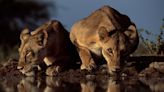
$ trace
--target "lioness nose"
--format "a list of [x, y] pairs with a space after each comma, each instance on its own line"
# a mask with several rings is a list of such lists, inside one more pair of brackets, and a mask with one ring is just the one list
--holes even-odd
[[23, 66], [17, 66], [17, 69], [21, 70], [22, 68], [23, 70]]

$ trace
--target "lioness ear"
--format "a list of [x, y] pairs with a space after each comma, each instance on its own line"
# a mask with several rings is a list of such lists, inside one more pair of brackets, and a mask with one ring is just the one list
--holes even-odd
[[47, 42], [48, 38], [48, 35], [46, 30], [43, 31], [37, 35], [37, 43], [41, 46], [45, 46]]
[[30, 35], [29, 29], [27, 28], [26, 28], [21, 32], [20, 37], [21, 41], [23, 42], [28, 39], [29, 39]]
[[100, 27], [100, 30], [99, 28], [98, 33], [100, 40], [105, 40], [106, 37], [108, 37], [108, 33], [105, 27]]
[[131, 25], [130, 25], [126, 31], [125, 30], [124, 34], [131, 39], [135, 38], [137, 34], [137, 30], [135, 25], [133, 24]]
[[19, 50], [18, 48], [19, 53], [20, 51], [28, 39], [29, 39], [30, 35], [29, 29], [25, 28], [21, 33], [20, 36], [21, 44]]

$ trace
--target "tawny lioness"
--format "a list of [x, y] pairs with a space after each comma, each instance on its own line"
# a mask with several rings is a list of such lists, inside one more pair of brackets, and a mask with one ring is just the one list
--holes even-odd
[[97, 10], [87, 17], [77, 22], [72, 26], [70, 34], [70, 38], [72, 42], [77, 48], [82, 62], [81, 67], [81, 69], [91, 70], [95, 68], [96, 68], [95, 60], [94, 60], [93, 56], [102, 57], [104, 57], [107, 62], [109, 73], [112, 74], [120, 70], [120, 60], [127, 56], [136, 50], [137, 47], [139, 42], [139, 39], [135, 24], [130, 20], [128, 16], [121, 14], [116, 10], [112, 8], [109, 6], [103, 6], [103, 7]]
[[75, 67], [76, 63], [75, 63], [77, 60], [75, 52], [77, 50], [74, 50], [75, 48], [71, 42], [69, 38], [69, 33], [68, 33], [60, 22], [56, 20], [52, 20], [44, 24], [35, 30], [31, 32], [30, 33], [28, 29], [23, 30], [20, 36], [21, 42], [21, 44], [19, 50], [19, 54], [20, 56], [18, 66], [17, 68], [24, 74], [28, 76], [32, 76], [35, 75], [35, 70], [41, 70], [40, 65], [44, 63], [47, 65], [46, 74], [50, 76], [56, 75], [57, 74], [62, 70], [66, 70], [66, 69]]

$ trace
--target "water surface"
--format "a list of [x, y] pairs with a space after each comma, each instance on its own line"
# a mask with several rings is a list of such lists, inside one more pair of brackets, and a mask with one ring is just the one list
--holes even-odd
[[150, 79], [139, 78], [141, 79], [129, 78], [124, 78], [118, 79], [110, 77], [106, 79], [97, 81], [92, 80], [75, 82], [71, 82], [63, 81], [58, 78], [54, 77], [42, 77], [38, 78], [30, 77], [21, 78], [12, 77], [8, 78], [1, 78], [0, 83], [0, 92], [164, 92], [164, 79], [160, 78]]

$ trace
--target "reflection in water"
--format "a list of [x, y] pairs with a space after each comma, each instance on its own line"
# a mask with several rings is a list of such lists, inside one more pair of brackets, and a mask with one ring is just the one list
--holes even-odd
[[80, 83], [81, 85], [81, 92], [95, 92], [96, 85], [97, 84], [91, 81], [90, 81], [86, 83]]
[[40, 92], [44, 89], [41, 88], [43, 88], [42, 84], [43, 85], [45, 84], [40, 80], [38, 80], [33, 77], [27, 77], [23, 79], [22, 79], [18, 85], [17, 86], [18, 92]]
[[120, 83], [116, 82], [118, 81], [113, 79], [115, 78], [110, 78], [110, 79], [103, 82], [104, 81], [99, 82], [95, 83], [97, 82], [89, 81], [85, 83], [80, 83], [81, 85], [81, 92], [121, 92], [120, 89], [121, 91], [120, 87]]
[[44, 92], [54, 92], [54, 89], [57, 89], [62, 85], [60, 80], [58, 79], [56, 79], [52, 77], [46, 77], [46, 85], [47, 85], [45, 89], [44, 88]]
[[152, 79], [154, 80], [141, 79], [139, 80], [131, 78], [132, 79], [119, 79], [113, 78], [105, 79], [100, 81], [94, 80], [96, 81], [88, 81], [74, 82], [70, 83], [70, 82], [63, 81], [59, 78], [53, 77], [47, 77], [37, 78], [31, 77], [27, 77], [22, 79], [16, 78], [8, 78], [0, 79], [0, 92], [153, 92], [164, 92], [164, 79]]
[[119, 92], [151, 92], [151, 91], [148, 86], [139, 81], [139, 80], [131, 78], [132, 79], [128, 79], [121, 81], [120, 85], [121, 89], [121, 91]]
[[11, 78], [5, 78], [1, 77], [0, 80], [0, 92], [17, 92], [17, 88], [16, 87], [19, 81], [18, 78], [13, 78], [15, 77]]
[[120, 89], [121, 91], [120, 87], [120, 83], [117, 82], [117, 80], [113, 80], [111, 77], [108, 81], [107, 91], [105, 92], [121, 92]]
[[46, 77], [46, 85], [47, 85], [45, 89], [44, 88], [44, 92], [80, 92], [80, 87], [79, 83], [70, 83], [62, 81], [60, 79], [53, 77]]
[[164, 78], [156, 79], [157, 78], [152, 79], [140, 78], [140, 79], [144, 84], [148, 85], [153, 92], [164, 92]]

